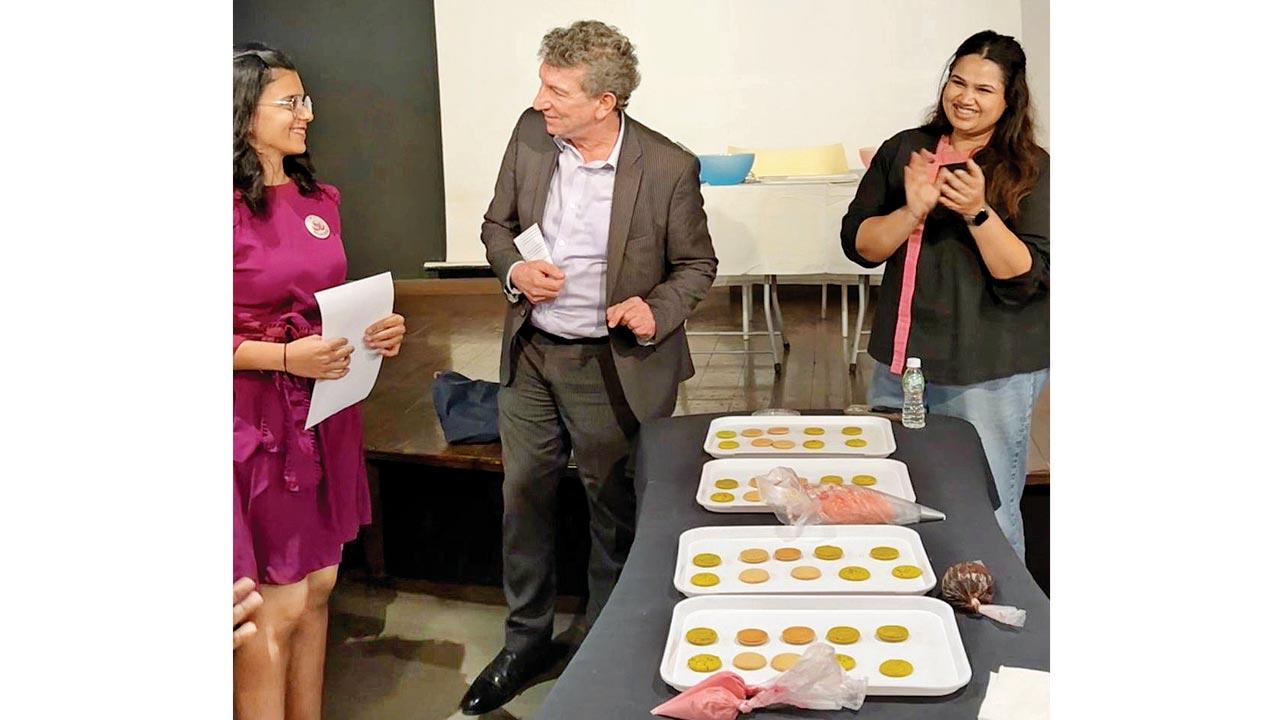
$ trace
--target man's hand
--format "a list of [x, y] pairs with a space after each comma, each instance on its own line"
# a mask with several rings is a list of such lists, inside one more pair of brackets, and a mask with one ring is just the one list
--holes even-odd
[[631, 330], [639, 341], [647, 341], [656, 334], [656, 321], [649, 305], [636, 295], [622, 302], [607, 308], [606, 315], [607, 325], [611, 328], [621, 325]]
[[511, 270], [510, 283], [535, 305], [556, 298], [562, 289], [565, 277], [563, 272], [550, 263], [540, 260], [520, 262]]

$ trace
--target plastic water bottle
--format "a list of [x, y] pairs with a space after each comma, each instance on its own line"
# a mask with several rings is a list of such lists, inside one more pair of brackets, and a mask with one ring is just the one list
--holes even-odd
[[906, 369], [902, 377], [903, 398], [902, 417], [902, 422], [905, 427], [913, 429], [920, 429], [925, 427], [925, 417], [926, 413], [923, 400], [925, 387], [925, 380], [921, 367], [920, 358], [912, 357], [906, 360]]

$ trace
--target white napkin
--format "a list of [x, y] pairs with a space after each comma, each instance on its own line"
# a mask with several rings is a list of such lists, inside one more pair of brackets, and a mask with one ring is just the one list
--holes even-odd
[[1049, 672], [1013, 667], [1001, 666], [997, 672], [991, 674], [985, 697], [978, 714], [978, 720], [1049, 720]]

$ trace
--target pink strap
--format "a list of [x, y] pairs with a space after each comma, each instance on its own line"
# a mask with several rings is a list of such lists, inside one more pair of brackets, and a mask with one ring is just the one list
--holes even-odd
[[[901, 375], [905, 366], [906, 352], [911, 323], [911, 308], [914, 295], [917, 266], [921, 247], [925, 219], [922, 219], [909, 236], [907, 242], [907, 253], [904, 266], [893, 344], [893, 354], [890, 369], [892, 374]], [[934, 182], [943, 165], [967, 161], [969, 154], [952, 150], [947, 137], [943, 136], [939, 141], [934, 152], [934, 158], [928, 169], [928, 182]]]

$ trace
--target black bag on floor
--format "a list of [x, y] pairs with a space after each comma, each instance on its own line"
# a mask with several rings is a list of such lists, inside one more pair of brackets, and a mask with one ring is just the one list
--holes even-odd
[[435, 408], [446, 439], [450, 443], [482, 443], [498, 441], [498, 383], [472, 379], [451, 370], [438, 373], [433, 381], [432, 394]]

